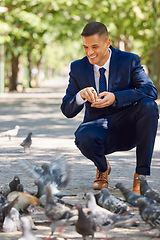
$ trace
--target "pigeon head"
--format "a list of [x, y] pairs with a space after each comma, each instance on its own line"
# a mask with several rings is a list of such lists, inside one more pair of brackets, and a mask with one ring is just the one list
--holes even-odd
[[13, 180], [19, 183], [20, 183], [20, 180], [18, 176], [16, 175], [15, 175]]
[[78, 211], [82, 209], [82, 205], [80, 204], [76, 204], [75, 207]]
[[24, 191], [23, 186], [23, 185], [19, 183], [17, 186], [17, 191], [22, 192]]
[[110, 196], [110, 193], [108, 189], [107, 188], [103, 188], [102, 190], [101, 188], [101, 193], [105, 194], [105, 196]]
[[42, 166], [42, 169], [46, 172], [50, 172], [50, 168], [48, 164], [46, 163], [45, 162]]
[[136, 178], [142, 182], [146, 182], [146, 179], [144, 175], [140, 175]]
[[16, 124], [15, 129], [19, 130], [21, 128], [19, 127], [21, 126], [17, 125]]
[[147, 200], [143, 198], [139, 198], [139, 199], [135, 201], [139, 206], [146, 206], [148, 204]]
[[52, 195], [51, 189], [50, 186], [45, 186], [44, 188], [44, 192], [46, 195], [46, 203], [48, 203], [49, 205], [49, 203], [53, 205], [55, 204], [54, 199]]
[[90, 199], [94, 196], [93, 193], [89, 192], [87, 193], [85, 193], [84, 196], [85, 199]]
[[87, 205], [86, 203], [87, 207], [92, 208], [92, 206], [96, 205], [96, 200], [94, 194], [90, 192], [89, 192], [85, 194], [85, 198], [87, 199]]
[[121, 189], [123, 186], [123, 184], [121, 183], [117, 183], [115, 186], [116, 188]]

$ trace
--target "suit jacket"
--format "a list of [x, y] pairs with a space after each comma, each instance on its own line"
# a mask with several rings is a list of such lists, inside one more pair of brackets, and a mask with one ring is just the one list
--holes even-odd
[[99, 109], [91, 107], [91, 103], [87, 101], [87, 102], [79, 106], [76, 101], [76, 95], [81, 89], [93, 86], [96, 90], [95, 82], [93, 65], [89, 63], [87, 56], [71, 63], [71, 68], [69, 82], [65, 95], [62, 102], [61, 109], [64, 115], [69, 118], [75, 117], [83, 108], [85, 104], [85, 109], [84, 122], [86, 122], [97, 119], [102, 118], [121, 110], [137, 102], [143, 98], [149, 97], [147, 98], [157, 99], [158, 93], [152, 81], [149, 77], [145, 72], [143, 68], [140, 64], [140, 58], [135, 54], [121, 51], [110, 46], [112, 53], [110, 61], [109, 73], [108, 84], [108, 91], [114, 93], [116, 97], [118, 103], [118, 107], [111, 106]]

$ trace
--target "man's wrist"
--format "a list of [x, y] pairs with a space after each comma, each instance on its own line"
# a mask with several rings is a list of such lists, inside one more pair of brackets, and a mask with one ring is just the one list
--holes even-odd
[[114, 107], [118, 107], [118, 102], [116, 98], [115, 99], [115, 100], [113, 104], [111, 105]]
[[86, 99], [84, 100], [81, 96], [79, 91], [76, 96], [76, 101], [78, 105], [80, 105], [84, 104], [87, 100]]

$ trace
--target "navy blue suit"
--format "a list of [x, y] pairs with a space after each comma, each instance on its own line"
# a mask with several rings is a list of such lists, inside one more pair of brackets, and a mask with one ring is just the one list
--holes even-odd
[[85, 111], [83, 123], [79, 127], [75, 133], [75, 143], [82, 153], [88, 158], [94, 162], [98, 169], [102, 172], [106, 171], [107, 167], [105, 159], [105, 155], [118, 151], [122, 151], [131, 149], [136, 146], [137, 162], [136, 173], [146, 175], [150, 175], [150, 167], [159, 116], [156, 102], [153, 100], [157, 99], [157, 90], [143, 68], [140, 64], [140, 60], [138, 56], [132, 53], [121, 51], [110, 46], [112, 53], [110, 61], [108, 85], [108, 91], [114, 93], [117, 99], [118, 107], [111, 106], [102, 108], [97, 108], [91, 107], [91, 103], [87, 101], [85, 104], [78, 105], [76, 101], [76, 95], [80, 90], [91, 86], [96, 89], [94, 75], [93, 65], [89, 63], [87, 56], [82, 59], [72, 62], [71, 65], [69, 84], [62, 102], [61, 109], [64, 115], [69, 118], [75, 117], [83, 108], [85, 106]]

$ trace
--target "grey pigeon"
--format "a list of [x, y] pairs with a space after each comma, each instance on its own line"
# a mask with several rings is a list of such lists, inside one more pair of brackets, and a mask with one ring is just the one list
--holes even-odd
[[51, 223], [51, 233], [50, 237], [53, 235], [56, 228], [59, 227], [64, 228], [62, 227], [68, 226], [76, 222], [78, 218], [78, 214], [76, 209], [73, 210], [66, 206], [62, 204], [58, 203], [55, 202], [52, 196], [52, 194], [49, 186], [46, 186], [45, 189], [47, 192], [45, 208], [45, 215], [50, 219]]
[[5, 218], [3, 223], [3, 227], [2, 228], [4, 232], [13, 232], [21, 230], [20, 221], [20, 215], [18, 211], [18, 210], [13, 207], [12, 207], [9, 213]]
[[160, 195], [155, 191], [148, 185], [147, 180], [145, 177], [146, 176], [140, 175], [139, 174], [138, 178], [140, 181], [140, 191], [141, 195], [146, 196], [144, 197], [150, 198], [154, 200], [155, 200], [160, 203]]
[[88, 193], [86, 194], [87, 202], [86, 206], [90, 209], [97, 227], [98, 227], [101, 229], [109, 230], [114, 228], [117, 227], [128, 227], [137, 226], [136, 220], [133, 218], [127, 217], [127, 218], [111, 212], [108, 210], [97, 205], [96, 202], [95, 198], [93, 193]]
[[94, 236], [94, 234], [96, 230], [96, 225], [94, 221], [93, 216], [92, 214], [85, 214], [85, 212], [84, 212], [81, 204], [76, 204], [75, 206], [78, 210], [78, 219], [75, 226], [77, 232], [81, 235], [82, 235], [83, 239], [84, 240], [86, 239], [86, 236], [90, 236], [91, 235], [93, 240]]
[[[131, 204], [133, 206], [138, 207], [137, 201], [138, 199], [143, 197], [142, 195], [136, 194], [132, 192], [132, 191], [125, 187], [124, 186], [122, 183], [117, 183], [116, 185], [116, 189], [117, 188], [120, 190], [124, 197], [127, 203]], [[154, 203], [157, 201], [152, 200], [152, 199], [144, 197], [149, 203]]]
[[[100, 205], [98, 200], [97, 203], [97, 204], [104, 208], [106, 208], [108, 210], [117, 214], [122, 214], [131, 212], [130, 211], [130, 207], [123, 201], [117, 198], [111, 194], [107, 188], [103, 188], [101, 191], [102, 195], [100, 199]], [[102, 201], [101, 199], [102, 197]]]
[[8, 137], [9, 139], [10, 141], [12, 136], [13, 137], [17, 136], [18, 132], [20, 128], [20, 126], [16, 125], [14, 129], [8, 130], [4, 132], [0, 133], [0, 137]]
[[97, 192], [99, 193], [94, 194], [95, 199], [97, 204], [98, 205], [102, 207], [103, 205], [103, 195], [101, 191]]
[[67, 163], [67, 160], [65, 156], [61, 154], [55, 154], [54, 156], [53, 154], [53, 159], [51, 163], [49, 164], [46, 163], [42, 164], [41, 168], [29, 163], [29, 162], [22, 160], [18, 160], [21, 166], [36, 180], [41, 182], [45, 186], [50, 186], [51, 190], [53, 195], [55, 195], [60, 198], [64, 196], [73, 196], [73, 194], [69, 194], [61, 192], [59, 189], [66, 186], [69, 180], [70, 176], [70, 169]]
[[[44, 184], [40, 181], [35, 181], [35, 185], [37, 185], [38, 189], [37, 193], [33, 195], [36, 196], [38, 199], [39, 197], [40, 202], [40, 206], [43, 207], [45, 206], [46, 200], [46, 193], [44, 189], [45, 188]], [[53, 197], [55, 202], [58, 203], [58, 202], [65, 205], [69, 207], [73, 207], [74, 205], [71, 204], [63, 201], [62, 199], [61, 201], [62, 196], [61, 198], [57, 197], [55, 196], [57, 195], [52, 194], [52, 198]], [[70, 194], [64, 194], [64, 196], [75, 196], [74, 194], [68, 195]]]
[[26, 217], [28, 216], [25, 216], [21, 217], [22, 232], [22, 236], [17, 240], [42, 240], [42, 238], [37, 237], [32, 233], [31, 228], [31, 223], [30, 218]]
[[151, 228], [146, 230], [150, 230], [154, 228], [159, 230], [158, 236], [157, 234], [156, 237], [160, 237], [160, 205], [158, 204], [151, 204], [147, 202], [144, 198], [139, 198], [137, 201], [137, 202], [139, 206], [139, 212], [141, 216], [145, 223], [149, 224]]
[[41, 181], [37, 180], [35, 180], [34, 185], [36, 185], [38, 189], [36, 193], [33, 195], [36, 196], [38, 198], [40, 198], [43, 194], [44, 196], [44, 185]]
[[26, 148], [27, 150], [28, 148], [31, 153], [31, 147], [32, 141], [31, 137], [32, 133], [31, 131], [28, 135], [23, 141], [20, 145], [21, 146], [24, 148], [24, 152], [26, 152]]

